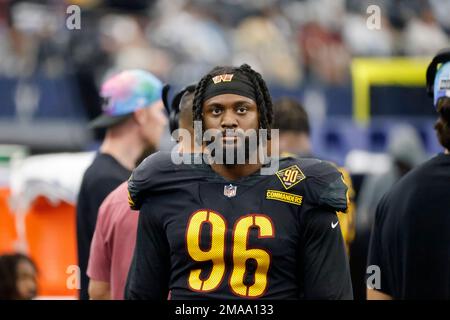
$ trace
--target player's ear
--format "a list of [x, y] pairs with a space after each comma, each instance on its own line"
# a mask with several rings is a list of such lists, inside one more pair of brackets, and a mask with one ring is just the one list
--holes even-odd
[[140, 125], [144, 125], [146, 121], [147, 116], [147, 112], [146, 112], [145, 108], [140, 108], [142, 109], [138, 109], [133, 112], [133, 117], [136, 122]]

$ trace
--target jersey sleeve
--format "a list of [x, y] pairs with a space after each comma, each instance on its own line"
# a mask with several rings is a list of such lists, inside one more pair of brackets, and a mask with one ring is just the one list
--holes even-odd
[[321, 208], [313, 208], [303, 217], [303, 247], [301, 261], [303, 261], [302, 268], [302, 275], [304, 286], [303, 290], [304, 296], [299, 298], [326, 300], [346, 300], [353, 299], [353, 295], [349, 265], [344, 243], [336, 214], [335, 212]]
[[348, 189], [343, 179], [342, 173], [333, 165], [325, 161], [321, 161], [313, 167], [307, 175], [308, 181], [308, 190], [309, 194], [306, 200], [311, 202], [315, 206], [321, 207], [329, 210], [336, 211], [346, 212], [348, 205]]
[[162, 225], [155, 215], [149, 210], [150, 206], [145, 202], [142, 207], [139, 215], [136, 245], [127, 281], [125, 292], [125, 299], [132, 300], [163, 300], [167, 299], [169, 288], [170, 256], [170, 247]]

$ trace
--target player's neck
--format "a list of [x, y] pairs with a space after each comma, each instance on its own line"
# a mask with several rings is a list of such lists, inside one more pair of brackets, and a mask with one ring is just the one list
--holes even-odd
[[224, 178], [232, 181], [237, 180], [243, 177], [249, 176], [262, 168], [262, 164], [257, 164], [239, 164], [233, 165], [215, 164], [211, 164], [211, 168], [218, 174]]

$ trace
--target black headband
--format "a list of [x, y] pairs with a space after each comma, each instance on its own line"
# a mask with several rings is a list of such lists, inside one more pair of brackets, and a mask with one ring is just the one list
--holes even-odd
[[245, 75], [240, 72], [235, 72], [231, 73], [226, 73], [214, 76], [209, 80], [205, 90], [204, 97], [204, 101], [215, 96], [223, 94], [235, 94], [247, 97], [255, 101], [256, 103], [256, 92], [254, 87], [251, 81]]

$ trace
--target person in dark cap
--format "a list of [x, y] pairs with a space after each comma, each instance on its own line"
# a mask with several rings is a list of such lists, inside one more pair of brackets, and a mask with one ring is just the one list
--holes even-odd
[[86, 171], [83, 178], [77, 202], [77, 233], [78, 259], [81, 275], [80, 299], [88, 299], [88, 286], [89, 280], [86, 273], [91, 242], [95, 228], [99, 207], [108, 194], [129, 178], [133, 169], [148, 151], [157, 147], [167, 121], [161, 96], [163, 87], [161, 81], [149, 72], [138, 70], [127, 70], [111, 77], [103, 84], [100, 94], [104, 102], [102, 114], [91, 122], [91, 128], [106, 128], [106, 135], [98, 153], [90, 167]]

